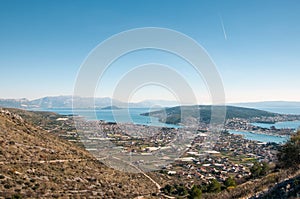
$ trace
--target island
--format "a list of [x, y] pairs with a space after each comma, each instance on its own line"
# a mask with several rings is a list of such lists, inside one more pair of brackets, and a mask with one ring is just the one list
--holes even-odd
[[101, 110], [118, 110], [122, 109], [122, 108], [115, 106], [105, 106], [107, 107], [99, 108]]

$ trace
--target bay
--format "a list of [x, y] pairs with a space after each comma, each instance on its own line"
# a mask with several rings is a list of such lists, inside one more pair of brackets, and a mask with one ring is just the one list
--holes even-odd
[[240, 131], [229, 130], [228, 132], [231, 134], [234, 134], [243, 135], [245, 139], [257, 141], [265, 143], [271, 142], [278, 143], [285, 143], [289, 138], [289, 136], [281, 136], [283, 137], [273, 135], [261, 134], [256, 133], [252, 132]]
[[77, 109], [73, 110], [72, 108], [61, 108], [63, 109], [56, 108], [52, 108], [50, 109], [44, 109], [44, 111], [49, 111], [64, 115], [72, 115], [72, 114], [81, 116], [88, 120], [102, 120], [108, 122], [127, 123], [131, 123], [145, 125], [156, 126], [161, 127], [176, 128], [180, 128], [180, 126], [178, 125], [168, 124], [160, 122], [158, 118], [149, 116], [144, 116], [140, 114], [143, 113], [159, 110], [160, 109], [146, 108], [140, 108], [118, 109], [106, 109], [108, 110], [100, 109], [96, 110], [88, 109]]
[[271, 123], [251, 123], [252, 125], [257, 126], [262, 128], [266, 128], [270, 129], [271, 127], [272, 126], [273, 126], [278, 129], [288, 129], [286, 128], [293, 129], [298, 129], [300, 126], [300, 121], [287, 121], [283, 122], [278, 122], [273, 124]]

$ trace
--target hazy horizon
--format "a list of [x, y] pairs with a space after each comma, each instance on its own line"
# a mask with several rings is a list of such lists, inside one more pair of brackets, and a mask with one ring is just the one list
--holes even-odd
[[[249, 104], [254, 103], [300, 103], [300, 99], [299, 101], [278, 100], [267, 100], [265, 101], [244, 101], [230, 102], [226, 101], [225, 104], [241, 104], [246, 103], [244, 104], [251, 103]], [[6, 98], [0, 97], [0, 100], [20, 100], [25, 99], [31, 101], [40, 99], [44, 98], [67, 97], [74, 97], [71, 95], [53, 95], [51, 96], [43, 96], [36, 98], [28, 98], [24, 97], [20, 98]], [[156, 98], [150, 98], [148, 99], [144, 99], [140, 101], [129, 101], [129, 103], [138, 103], [150, 101], [159, 101], [172, 102], [176, 102], [176, 100], [158, 99], [160, 98], [154, 99]], [[96, 97], [89, 97], [77, 96], [75, 97], [88, 98], [92, 98], [103, 99], [107, 98], [120, 101], [121, 102], [125, 102], [118, 99], [115, 99], [108, 96], [99, 97], [95, 96]], [[201, 103], [204, 105], [209, 105], [212, 103]], [[200, 104], [199, 102], [198, 104]]]

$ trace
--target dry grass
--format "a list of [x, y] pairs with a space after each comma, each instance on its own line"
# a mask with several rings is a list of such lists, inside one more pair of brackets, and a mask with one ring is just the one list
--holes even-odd
[[[89, 153], [69, 142], [61, 139], [42, 130], [9, 113], [0, 113], [0, 197], [10, 197], [14, 196], [31, 197], [52, 197], [75, 196], [81, 197], [86, 196], [90, 196], [100, 198], [131, 198], [146, 194], [150, 195], [157, 192], [155, 185], [141, 174], [128, 174], [108, 168], [94, 159]], [[29, 113], [24, 117], [31, 117]]]

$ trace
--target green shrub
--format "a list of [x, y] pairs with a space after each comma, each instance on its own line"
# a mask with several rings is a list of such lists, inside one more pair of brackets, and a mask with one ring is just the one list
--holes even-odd
[[23, 197], [19, 194], [15, 194], [10, 198], [15, 199], [21, 199]]
[[278, 155], [277, 154], [278, 160], [278, 165], [279, 167], [288, 168], [297, 168], [300, 163], [300, 131], [299, 131], [293, 136], [292, 136], [288, 142], [280, 148]]
[[226, 188], [231, 187], [236, 187], [236, 180], [235, 182], [234, 178], [230, 177], [229, 178], [228, 177], [224, 183], [225, 187], [226, 185]]
[[201, 199], [202, 197], [202, 192], [201, 188], [198, 187], [194, 185], [189, 192], [189, 197], [187, 198], [192, 199]]
[[215, 179], [213, 179], [209, 184], [207, 188], [207, 192], [213, 193], [217, 193], [221, 191], [221, 184]]

